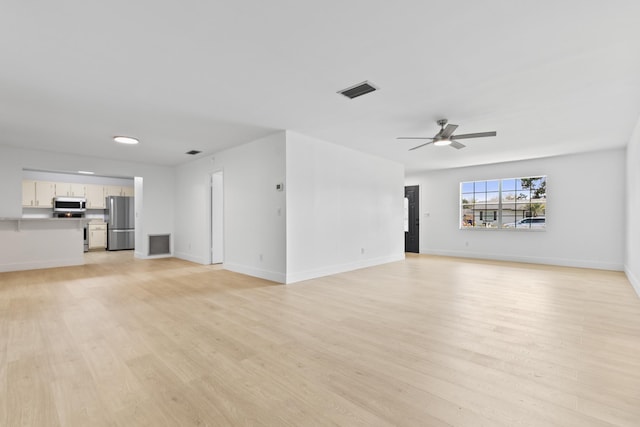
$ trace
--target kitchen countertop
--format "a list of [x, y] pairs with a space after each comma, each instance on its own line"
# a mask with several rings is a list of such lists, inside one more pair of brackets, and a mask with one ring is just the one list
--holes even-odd
[[0, 217], [0, 221], [71, 221], [69, 220], [76, 221], [90, 221], [90, 219], [84, 218], [56, 218], [50, 217], [46, 218], [26, 217]]
[[[18, 217], [0, 217], [0, 223], [10, 224], [15, 222], [16, 231], [21, 231], [23, 227], [33, 227], [40, 223], [40, 227], [48, 227], [44, 224], [50, 224], [51, 227], [59, 228], [62, 224], [66, 223], [68, 228], [82, 228], [90, 221], [86, 218], [40, 218]], [[27, 225], [31, 223], [31, 226]]]

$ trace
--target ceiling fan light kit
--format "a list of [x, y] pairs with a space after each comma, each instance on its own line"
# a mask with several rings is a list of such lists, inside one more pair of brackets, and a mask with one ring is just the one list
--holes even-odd
[[434, 145], [437, 146], [443, 146], [450, 145], [452, 141], [448, 139], [439, 139], [441, 140], [434, 141]]
[[453, 135], [458, 126], [459, 125], [448, 124], [448, 119], [441, 119], [436, 122], [441, 128], [439, 132], [433, 137], [399, 137], [396, 139], [408, 139], [431, 140], [430, 141], [409, 149], [411, 151], [430, 144], [437, 146], [451, 146], [452, 148], [459, 149], [466, 147], [465, 145], [457, 141], [457, 139], [466, 139], [497, 136], [497, 132], [493, 131], [467, 134]]

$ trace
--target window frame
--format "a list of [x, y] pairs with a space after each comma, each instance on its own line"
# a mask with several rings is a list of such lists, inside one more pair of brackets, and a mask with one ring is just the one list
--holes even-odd
[[[459, 211], [458, 222], [460, 230], [498, 230], [538, 232], [546, 231], [547, 187], [548, 175], [538, 175], [469, 181], [461, 181], [459, 187]], [[518, 223], [524, 219], [530, 219], [528, 227], [518, 227]], [[544, 219], [544, 226], [539, 227], [532, 224], [542, 222], [532, 220], [533, 218]], [[543, 209], [541, 215], [532, 213], [539, 208]], [[532, 184], [533, 180], [541, 180], [536, 188]], [[482, 226], [475, 226], [478, 221], [482, 222]], [[507, 216], [504, 211], [514, 211]], [[525, 186], [525, 180], [529, 180], [529, 185]], [[509, 181], [513, 181], [513, 185], [509, 185]], [[544, 192], [536, 191], [544, 188]], [[505, 202], [509, 196], [513, 197]], [[506, 223], [504, 217], [509, 218]], [[538, 208], [533, 208], [534, 203]], [[534, 199], [534, 193], [538, 197]]]

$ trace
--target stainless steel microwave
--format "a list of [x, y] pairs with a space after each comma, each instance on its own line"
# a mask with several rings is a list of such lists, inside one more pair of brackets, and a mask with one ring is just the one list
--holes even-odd
[[53, 212], [86, 212], [86, 198], [68, 197], [55, 197], [53, 200]]

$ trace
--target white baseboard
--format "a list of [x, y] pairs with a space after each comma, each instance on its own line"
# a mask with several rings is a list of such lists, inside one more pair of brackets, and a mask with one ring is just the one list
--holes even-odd
[[226, 262], [223, 263], [223, 268], [227, 270], [239, 273], [272, 281], [280, 283], [285, 283], [285, 275], [284, 273], [265, 270], [238, 264]]
[[31, 261], [16, 263], [4, 264], [0, 264], [0, 272], [5, 272], [29, 270], [62, 267], [84, 265], [84, 257], [79, 258], [59, 259], [43, 261]]
[[176, 252], [174, 256], [177, 258], [185, 260], [196, 263], [205, 265], [209, 264], [209, 260], [204, 259], [204, 257], [198, 256], [194, 256], [194, 255], [182, 252]]
[[628, 265], [625, 265], [624, 269], [625, 275], [626, 273], [627, 278], [631, 284], [637, 295], [640, 297], [640, 279], [629, 269]]
[[528, 263], [571, 267], [596, 269], [618, 271], [623, 271], [625, 266], [621, 263], [605, 262], [599, 261], [569, 259], [546, 257], [517, 256], [502, 254], [493, 254], [469, 252], [465, 251], [443, 250], [427, 250], [420, 252], [424, 254], [468, 258], [483, 259], [487, 260], [504, 261]]
[[134, 252], [134, 257], [138, 259], [154, 259], [165, 258], [169, 258], [173, 257], [173, 254], [169, 254], [153, 255], [152, 256], [146, 255], [142, 253], [136, 252]]
[[317, 269], [310, 270], [292, 273], [288, 273], [286, 279], [286, 283], [290, 284], [302, 281], [350, 271], [382, 264], [403, 260], [405, 257], [404, 253], [391, 255], [382, 257], [360, 260], [353, 262], [328, 266]]

